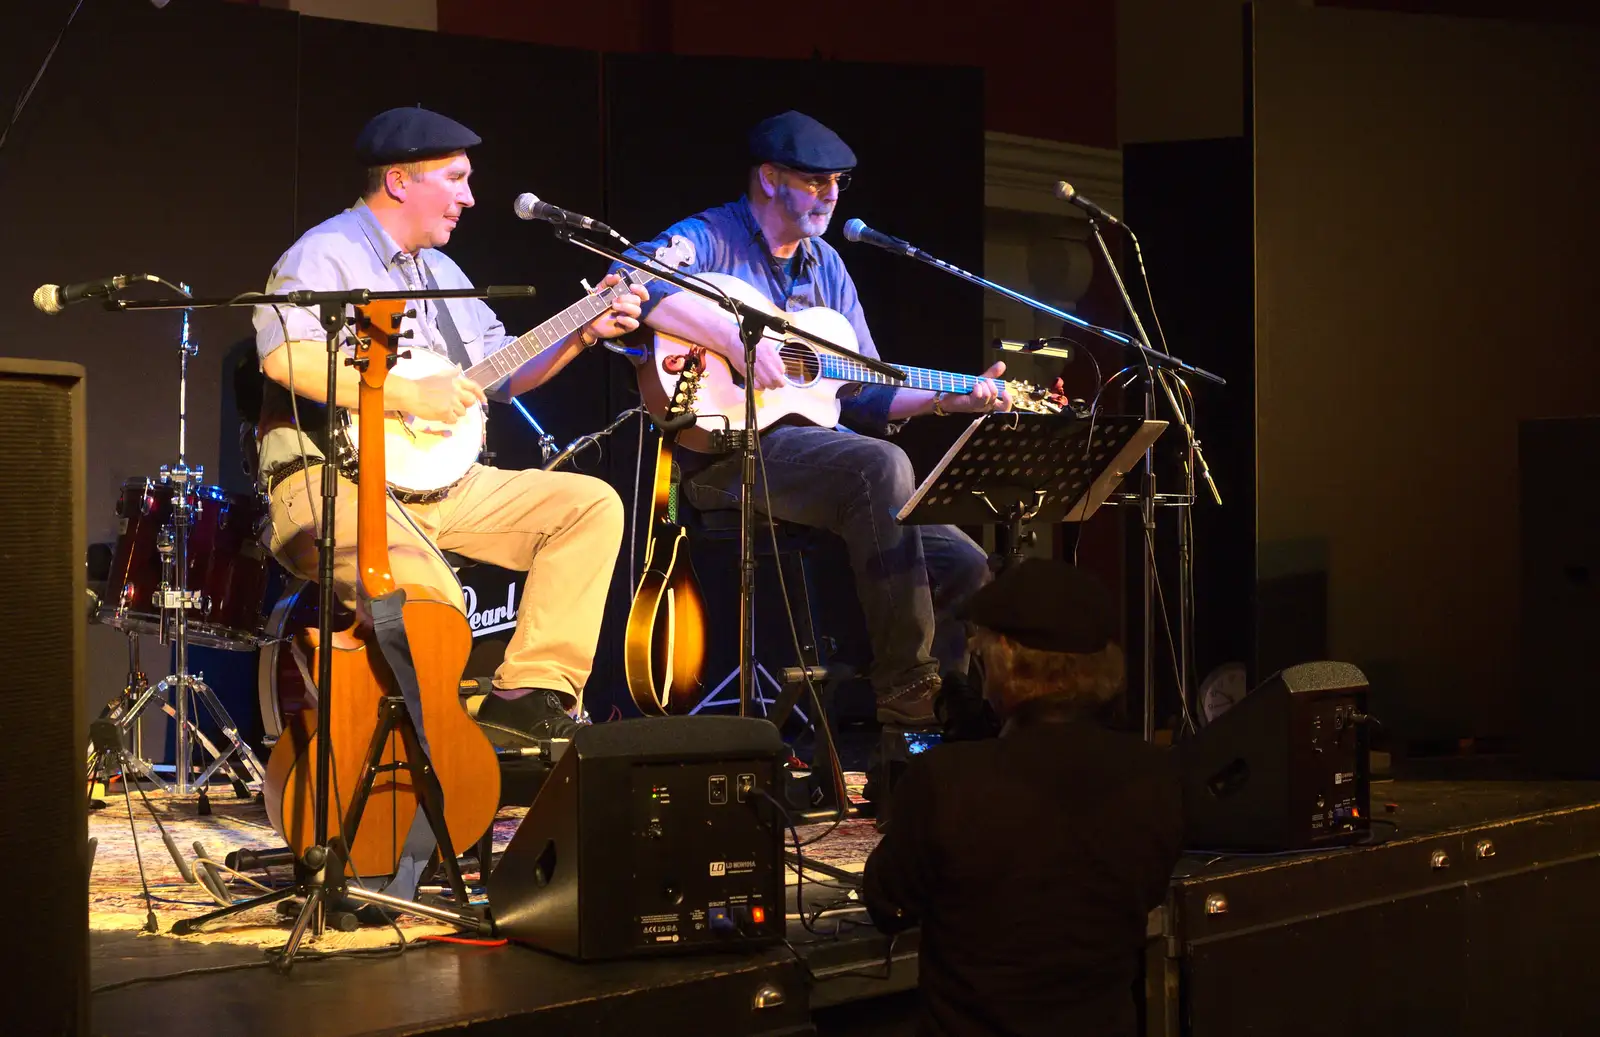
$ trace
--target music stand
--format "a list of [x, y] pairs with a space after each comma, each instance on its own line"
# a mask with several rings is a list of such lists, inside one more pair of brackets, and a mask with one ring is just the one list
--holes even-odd
[[1049, 414], [1002, 412], [981, 415], [970, 424], [919, 486], [896, 518], [903, 524], [1007, 525], [1010, 540], [1000, 566], [1005, 569], [1022, 561], [1022, 526], [1029, 521], [1082, 522], [1096, 512], [1168, 424], [1138, 416]]

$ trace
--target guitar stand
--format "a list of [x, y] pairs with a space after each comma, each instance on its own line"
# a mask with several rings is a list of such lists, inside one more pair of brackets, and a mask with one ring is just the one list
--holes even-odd
[[[380, 701], [380, 716], [362, 768], [362, 776], [352, 797], [339, 833], [330, 835], [326, 848], [312, 845], [296, 864], [296, 881], [293, 886], [173, 924], [172, 933], [185, 936], [218, 919], [301, 895], [306, 898], [276, 964], [281, 971], [289, 970], [308, 927], [321, 934], [325, 912], [347, 900], [375, 906], [388, 912], [408, 912], [456, 925], [480, 935], [489, 936], [492, 927], [480, 912], [465, 908], [458, 910], [410, 901], [351, 883], [346, 875], [348, 858], [347, 838], [354, 839], [374, 783], [379, 775], [406, 769], [437, 844], [437, 855], [457, 904], [467, 905], [468, 895], [445, 822], [442, 790], [401, 695], [387, 695]], [[386, 765], [381, 762], [390, 736], [399, 732], [407, 759]]]

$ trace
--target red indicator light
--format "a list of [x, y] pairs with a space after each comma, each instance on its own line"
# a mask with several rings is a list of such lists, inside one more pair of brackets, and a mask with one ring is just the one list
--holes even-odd
[[752, 922], [757, 925], [764, 924], [766, 915], [764, 907], [758, 906], [753, 906], [750, 910], [750, 914]]

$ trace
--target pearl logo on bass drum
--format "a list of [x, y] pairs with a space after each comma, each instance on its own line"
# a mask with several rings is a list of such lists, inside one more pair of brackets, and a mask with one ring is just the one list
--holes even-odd
[[[474, 638], [501, 631], [513, 629], [516, 625], [518, 584], [514, 579], [505, 583], [503, 604], [495, 604], [480, 608], [480, 597], [478, 588], [467, 582], [463, 582], [462, 587], [468, 621]], [[496, 587], [492, 585], [484, 590], [484, 602], [502, 600], [494, 591]]]

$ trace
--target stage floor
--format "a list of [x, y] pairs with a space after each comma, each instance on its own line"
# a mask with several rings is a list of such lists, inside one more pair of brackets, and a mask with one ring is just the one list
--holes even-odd
[[[99, 928], [92, 932], [93, 1032], [127, 1034], [295, 1033], [307, 1037], [338, 1034], [511, 1033], [537, 1026], [541, 1034], [612, 1033], [647, 1024], [653, 1036], [775, 1033], [806, 1025], [813, 1011], [831, 1006], [828, 1033], [850, 1033], [848, 1002], [906, 991], [916, 984], [916, 933], [905, 934], [892, 945], [857, 914], [824, 915], [810, 934], [791, 916], [788, 947], [644, 961], [578, 964], [520, 946], [478, 947], [419, 941], [397, 955], [393, 930], [370, 930], [378, 947], [370, 956], [300, 961], [288, 976], [264, 966], [264, 948], [284, 940], [281, 925], [263, 925], [255, 940], [228, 942], [143, 934], [128, 928]], [[1371, 807], [1395, 829], [1389, 841], [1400, 848], [1415, 838], [1524, 819], [1536, 828], [1562, 812], [1600, 810], [1600, 782], [1452, 781], [1375, 781]], [[869, 820], [851, 820], [810, 848], [817, 858], [855, 872], [877, 838]], [[1195, 880], [1249, 871], [1271, 882], [1275, 863], [1247, 857], [1187, 856], [1174, 875], [1174, 891]], [[807, 871], [805, 899], [809, 909], [851, 907], [848, 883]], [[181, 882], [154, 829], [140, 838], [153, 881]], [[120, 800], [95, 818], [95, 826], [128, 825]], [[1295, 861], [1386, 851], [1380, 846], [1296, 856]], [[204, 910], [203, 906], [167, 905], [160, 914], [163, 923]], [[1351, 888], [1337, 894], [1352, 904], [1374, 895], [1374, 890]], [[751, 1005], [764, 987], [777, 1006], [756, 1011]], [[496, 828], [501, 844], [517, 819], [507, 815]], [[1153, 914], [1153, 937], [1161, 931]]]

